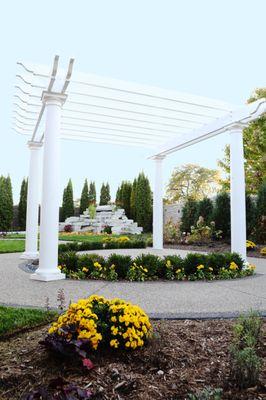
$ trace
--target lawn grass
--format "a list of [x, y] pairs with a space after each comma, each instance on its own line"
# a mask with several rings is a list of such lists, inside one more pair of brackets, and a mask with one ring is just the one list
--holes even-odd
[[23, 252], [25, 249], [25, 241], [23, 240], [15, 240], [1, 239], [0, 242], [0, 253], [8, 253]]
[[58, 312], [52, 311], [46, 311], [37, 309], [23, 308], [16, 308], [12, 307], [0, 306], [0, 338], [6, 335], [10, 335], [11, 334], [22, 329], [26, 329], [34, 327], [43, 324], [48, 323], [54, 319]]
[[25, 233], [10, 233], [6, 235], [5, 238], [8, 239], [25, 239], [26, 236]]

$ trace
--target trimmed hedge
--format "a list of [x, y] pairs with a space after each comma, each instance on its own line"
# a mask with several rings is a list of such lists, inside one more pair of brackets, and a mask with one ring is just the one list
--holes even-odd
[[67, 277], [81, 279], [100, 279], [117, 280], [122, 279], [133, 280], [178, 279], [176, 280], [221, 279], [227, 279], [250, 275], [254, 273], [255, 267], [247, 265], [237, 253], [217, 253], [207, 254], [189, 253], [184, 259], [177, 255], [166, 256], [162, 258], [152, 254], [142, 254], [134, 258], [128, 255], [112, 254], [105, 258], [97, 254], [86, 254], [80, 255], [72, 251], [68, 252], [61, 252], [59, 255], [59, 261], [60, 269], [67, 274]]
[[124, 242], [117, 242], [113, 241], [107, 242], [100, 242], [96, 241], [92, 242], [88, 241], [80, 242], [74, 242], [63, 244], [59, 244], [58, 249], [59, 254], [65, 252], [74, 251], [78, 252], [79, 251], [84, 251], [99, 250], [106, 249], [141, 248], [146, 248], [147, 244], [145, 240], [141, 239], [137, 239], [135, 240], [131, 240]]

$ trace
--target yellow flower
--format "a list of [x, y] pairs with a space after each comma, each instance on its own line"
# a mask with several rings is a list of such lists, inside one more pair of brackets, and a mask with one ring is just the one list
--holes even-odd
[[209, 267], [209, 271], [211, 271], [212, 273], [213, 269], [212, 267], [211, 267]]
[[204, 265], [202, 264], [201, 264], [197, 266], [197, 270], [199, 270], [204, 269]]
[[112, 339], [110, 342], [110, 346], [116, 348], [118, 348], [119, 344], [118, 340], [116, 339]]
[[88, 269], [85, 267], [83, 267], [82, 271], [86, 273], [88, 272]]
[[230, 264], [230, 265], [229, 269], [233, 271], [234, 271], [238, 269], [238, 266], [233, 260]]
[[176, 271], [176, 275], [177, 274], [181, 272], [181, 269], [177, 269]]

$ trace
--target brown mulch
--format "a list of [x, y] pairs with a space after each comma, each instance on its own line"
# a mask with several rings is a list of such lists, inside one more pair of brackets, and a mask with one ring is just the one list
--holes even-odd
[[[171, 244], [169, 243], [164, 245], [164, 248], [168, 248], [175, 249], [191, 251], [208, 252], [230, 252], [231, 250], [230, 244], [229, 244], [225, 242], [218, 241], [220, 242], [212, 242], [208, 244], [197, 245], [179, 244], [181, 243], [175, 244]], [[266, 245], [257, 245], [257, 248], [254, 250], [250, 250], [247, 252], [247, 256], [249, 257], [264, 258], [266, 259], [266, 257], [260, 254], [260, 250]]]
[[[228, 349], [232, 336], [231, 330], [233, 321], [229, 320], [208, 320], [202, 321], [196, 320], [174, 321], [153, 321], [155, 337], [145, 348], [132, 352], [117, 353], [114, 351], [94, 353], [91, 358], [95, 365], [94, 369], [88, 371], [72, 360], [65, 360], [57, 358], [40, 346], [38, 342], [44, 337], [48, 327], [38, 328], [29, 332], [20, 334], [0, 342], [0, 400], [13, 400], [22, 399], [25, 394], [41, 385], [46, 385], [50, 380], [60, 376], [83, 387], [90, 387], [95, 394], [94, 398], [98, 400], [121, 400], [125, 399], [144, 400], [181, 400], [187, 398], [188, 393], [194, 392], [207, 386], [224, 389], [222, 399], [246, 399], [250, 400], [261, 399], [266, 399], [266, 364], [260, 378], [260, 383], [257, 387], [239, 391], [235, 388], [229, 377], [229, 356]], [[266, 320], [264, 326], [264, 333], [266, 329]], [[261, 356], [263, 351], [261, 347]]]

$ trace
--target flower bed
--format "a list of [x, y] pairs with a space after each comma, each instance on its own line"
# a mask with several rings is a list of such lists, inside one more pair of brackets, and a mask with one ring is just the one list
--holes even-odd
[[66, 274], [67, 277], [74, 279], [97, 279], [114, 280], [125, 279], [131, 281], [141, 281], [161, 279], [174, 280], [188, 280], [192, 281], [197, 280], [230, 279], [253, 275], [255, 270], [255, 266], [244, 262], [238, 254], [234, 253], [219, 253], [205, 254], [189, 253], [184, 259], [176, 255], [166, 256], [162, 258], [152, 254], [143, 254], [133, 258], [127, 255], [111, 254], [109, 257], [105, 258], [97, 254], [91, 254], [79, 255], [74, 252], [64, 252], [59, 255], [59, 269]]

